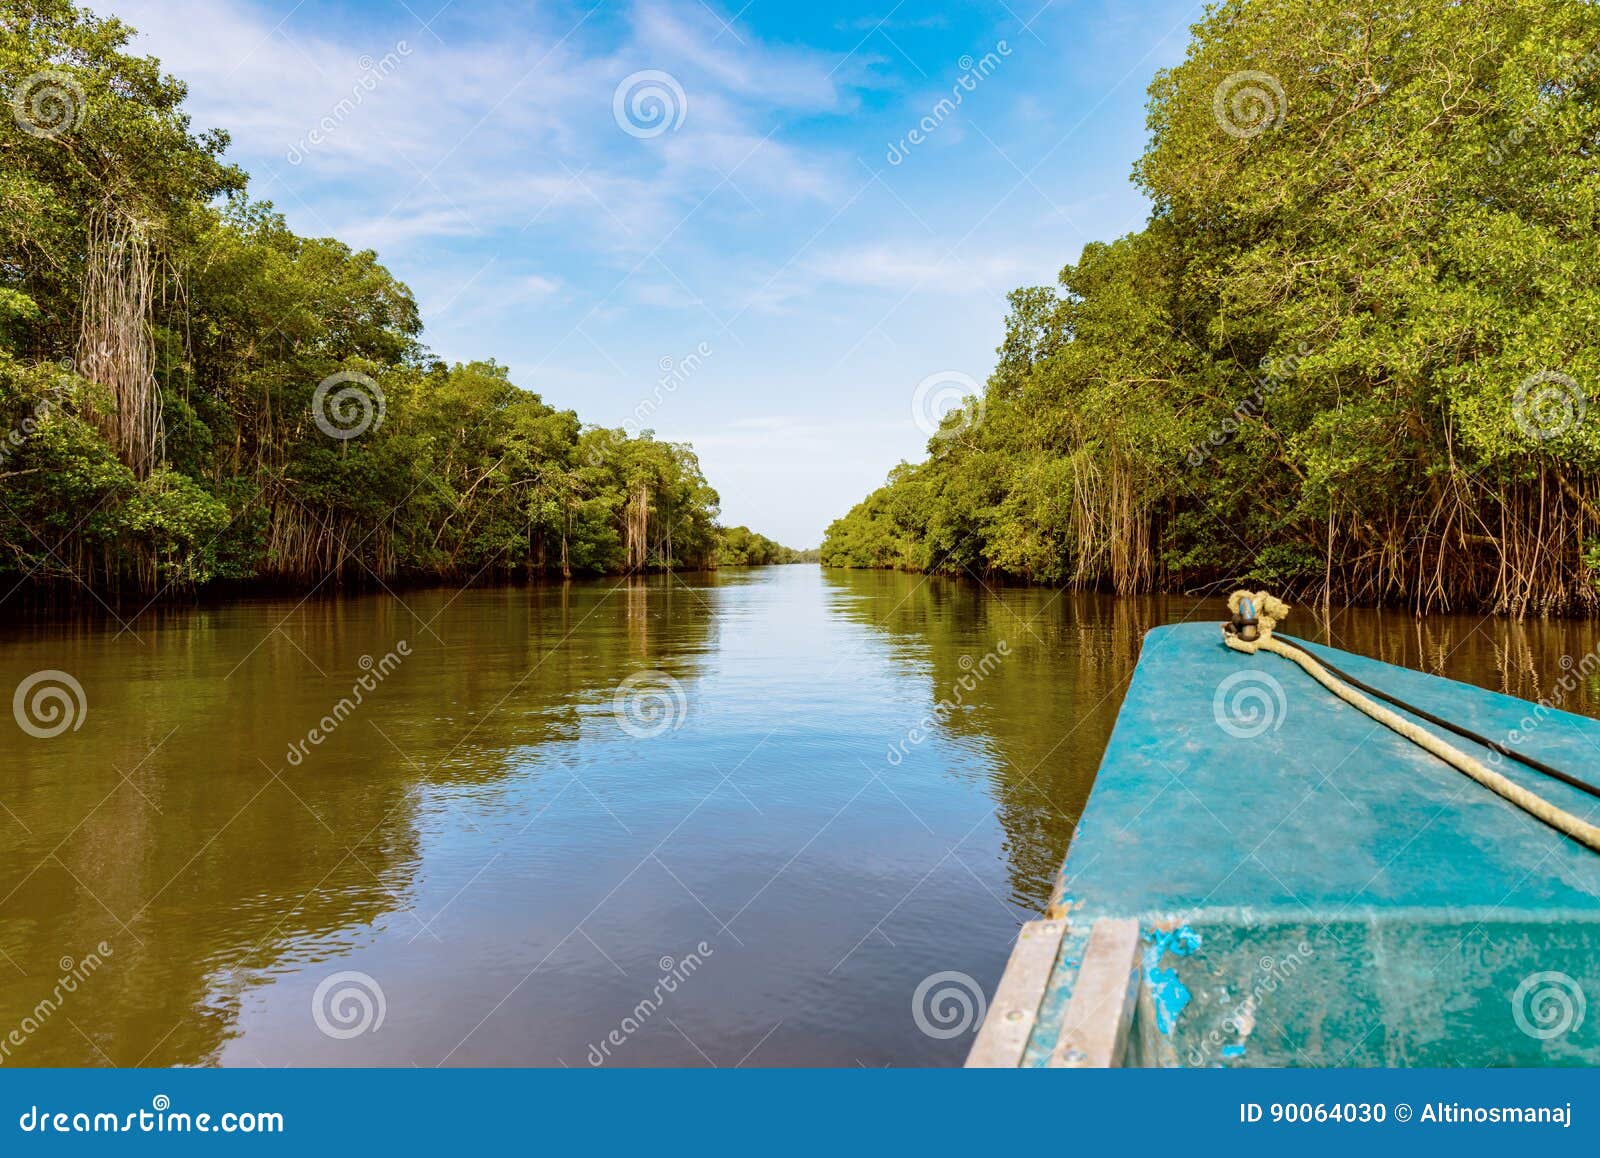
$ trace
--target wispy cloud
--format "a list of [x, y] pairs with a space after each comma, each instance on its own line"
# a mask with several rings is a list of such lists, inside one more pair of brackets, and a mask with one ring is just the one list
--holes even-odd
[[1034, 264], [1020, 255], [988, 252], [964, 258], [923, 242], [914, 244], [875, 244], [823, 253], [808, 262], [808, 268], [819, 277], [836, 283], [903, 291], [920, 289], [930, 293], [992, 293], [992, 286], [1015, 286]]
[[[772, 138], [773, 116], [844, 112], [852, 102], [843, 77], [829, 75], [832, 58], [801, 49], [714, 37], [719, 27], [712, 16], [647, 2], [633, 8], [617, 42], [599, 48], [537, 20], [487, 39], [437, 38], [428, 30], [397, 25], [394, 38], [369, 30], [287, 31], [268, 14], [243, 0], [177, 6], [160, 0], [96, 0], [140, 29], [168, 69], [188, 81], [195, 122], [229, 128], [251, 168], [268, 176], [294, 167], [299, 207], [336, 232], [362, 243], [387, 246], [511, 230], [580, 228], [620, 256], [643, 252], [712, 189], [752, 189], [770, 198], [828, 197], [835, 190], [844, 160]], [[644, 67], [669, 71], [683, 87], [689, 107], [681, 128], [666, 138], [640, 141], [618, 130], [610, 98], [620, 80]]]
[[881, 29], [889, 31], [910, 30], [933, 30], [946, 28], [949, 24], [948, 18], [939, 14], [923, 16], [897, 16], [887, 14], [881, 17], [867, 16], [838, 21], [835, 26], [843, 30], [858, 31], [873, 31]]

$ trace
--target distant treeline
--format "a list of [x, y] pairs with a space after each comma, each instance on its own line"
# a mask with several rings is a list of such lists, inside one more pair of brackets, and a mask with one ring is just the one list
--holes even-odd
[[516, 386], [493, 360], [446, 366], [421, 346], [419, 314], [411, 293], [366, 251], [292, 233], [270, 205], [247, 198], [245, 173], [221, 160], [229, 139], [219, 130], [195, 134], [180, 107], [186, 89], [151, 59], [128, 54], [129, 28], [57, 0], [0, 0], [0, 290], [0, 582], [149, 595], [218, 581], [369, 582], [410, 576], [470, 580], [717, 565], [727, 539], [742, 562], [750, 532], [716, 527], [719, 500], [689, 447], [593, 426]]
[[717, 561], [722, 565], [774, 565], [818, 562], [821, 556], [818, 549], [800, 550], [786, 547], [743, 526], [721, 529]]
[[1133, 175], [1154, 206], [1143, 231], [1086, 249], [1054, 287], [1016, 290], [996, 367], [981, 397], [947, 418], [924, 463], [897, 467], [888, 483], [831, 526], [822, 555], [826, 565], [906, 568], [1135, 591], [1267, 584], [1303, 597], [1534, 613], [1595, 611], [1600, 529], [1600, 277], [1600, 6], [1575, 0], [1479, 0], [1458, 4], [1381, 0], [1233, 0], [1216, 5], [1196, 28], [1184, 63], [1158, 74], [1149, 92], [1150, 142]]

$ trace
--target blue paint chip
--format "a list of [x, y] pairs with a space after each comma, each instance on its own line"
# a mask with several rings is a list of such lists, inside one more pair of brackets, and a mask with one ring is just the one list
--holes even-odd
[[1175, 969], [1160, 969], [1160, 962], [1167, 953], [1180, 957], [1193, 955], [1202, 945], [1202, 936], [1185, 924], [1174, 930], [1153, 930], [1147, 935], [1150, 942], [1143, 955], [1143, 965], [1147, 984], [1151, 993], [1159, 1032], [1167, 1036], [1173, 1032], [1178, 1018], [1191, 1000], [1191, 993], [1179, 978]]
[[1222, 1047], [1220, 1051], [1222, 1057], [1227, 1058], [1239, 1058], [1244, 1056], [1247, 1048], [1241, 1044], [1230, 1044]]

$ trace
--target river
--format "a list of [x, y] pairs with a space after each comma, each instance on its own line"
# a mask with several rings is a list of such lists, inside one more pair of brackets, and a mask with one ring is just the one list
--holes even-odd
[[[258, 600], [148, 611], [125, 628], [109, 618], [21, 619], [0, 626], [0, 677], [15, 699], [0, 769], [0, 1065], [948, 1065], [963, 1059], [976, 1006], [998, 979], [1018, 924], [1040, 910], [1088, 793], [1144, 631], [1162, 622], [1223, 616], [1219, 601], [1120, 598], [797, 566], [544, 586]], [[1595, 644], [1591, 625], [1341, 610], [1328, 625], [1301, 611], [1289, 626], [1306, 637], [1595, 715], [1600, 687], [1557, 682]], [[1188, 808], [1179, 785], [1151, 808]]]

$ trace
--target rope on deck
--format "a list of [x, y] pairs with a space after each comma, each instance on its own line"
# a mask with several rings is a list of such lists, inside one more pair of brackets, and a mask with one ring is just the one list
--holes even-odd
[[1549, 826], [1600, 853], [1600, 829], [1493, 770], [1474, 757], [1362, 694], [1331, 674], [1312, 654], [1273, 638], [1275, 625], [1289, 614], [1288, 606], [1267, 592], [1236, 591], [1229, 599], [1229, 608], [1236, 618], [1222, 628], [1224, 641], [1229, 648], [1251, 655], [1265, 649], [1294, 663], [1335, 696], [1414, 743]]

